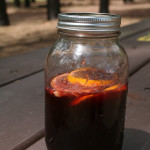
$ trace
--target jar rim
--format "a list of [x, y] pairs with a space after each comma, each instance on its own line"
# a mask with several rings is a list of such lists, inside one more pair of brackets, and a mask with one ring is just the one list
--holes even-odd
[[107, 13], [62, 13], [58, 15], [58, 29], [65, 30], [77, 31], [92, 32], [118, 32], [121, 30], [120, 27], [121, 21], [121, 17], [118, 15]]

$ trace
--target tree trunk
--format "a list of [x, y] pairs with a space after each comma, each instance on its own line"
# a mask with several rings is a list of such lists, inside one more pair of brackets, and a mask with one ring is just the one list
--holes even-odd
[[9, 21], [8, 16], [6, 10], [6, 5], [5, 0], [0, 0], [0, 23], [1, 27], [3, 25], [9, 25]]
[[15, 6], [20, 7], [20, 0], [14, 0]]
[[30, 0], [25, 0], [25, 7], [30, 7]]
[[55, 19], [57, 18], [59, 13], [60, 13], [60, 4], [59, 0], [47, 0], [47, 12], [48, 20]]
[[100, 0], [100, 13], [109, 13], [109, 0]]
[[125, 4], [126, 3], [129, 2], [127, 1], [134, 2], [134, 0], [123, 0]]

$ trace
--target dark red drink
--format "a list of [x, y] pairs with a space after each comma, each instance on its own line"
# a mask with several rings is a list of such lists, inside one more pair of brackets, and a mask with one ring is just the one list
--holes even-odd
[[[101, 83], [99, 83], [95, 80], [91, 80], [89, 76], [89, 82], [84, 83], [83, 78], [71, 78], [71, 81], [68, 77], [68, 74], [63, 74], [56, 77], [51, 81], [50, 85], [46, 87], [46, 98], [45, 102], [46, 110], [46, 127], [45, 131], [46, 135], [46, 143], [49, 150], [121, 150], [123, 138], [123, 134], [125, 114], [125, 105], [126, 101], [127, 85], [123, 85], [111, 80], [110, 78], [115, 77], [107, 74], [101, 84], [103, 86], [96, 86]], [[83, 84], [78, 83], [79, 79]]]

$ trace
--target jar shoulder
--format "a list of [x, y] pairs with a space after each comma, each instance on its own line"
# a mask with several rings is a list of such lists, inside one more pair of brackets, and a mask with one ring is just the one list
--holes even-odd
[[49, 52], [50, 54], [54, 54], [59, 52], [60, 54], [63, 53], [67, 52], [70, 53], [83, 53], [81, 54], [88, 53], [105, 53], [115, 53], [113, 54], [121, 53], [125, 55], [126, 55], [126, 53], [122, 45], [117, 41], [117, 42], [112, 40], [112, 41], [103, 40], [85, 39], [77, 39], [71, 40], [63, 38], [61, 38], [57, 40], [51, 48]]

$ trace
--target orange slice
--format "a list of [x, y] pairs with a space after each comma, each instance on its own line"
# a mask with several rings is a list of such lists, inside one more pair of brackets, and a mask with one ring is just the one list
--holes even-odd
[[118, 91], [122, 91], [127, 90], [127, 85], [125, 84], [126, 85], [117, 84], [115, 85], [114, 85], [103, 90], [103, 92], [108, 91], [114, 91], [112, 90]]
[[120, 87], [120, 85], [118, 84], [114, 85], [110, 87], [109, 87], [102, 91], [109, 91], [114, 90]]
[[50, 83], [50, 85], [53, 89], [53, 94], [57, 97], [59, 97], [70, 94], [76, 96], [82, 95], [81, 94], [82, 92], [83, 96], [86, 92], [86, 94], [89, 93], [94, 93], [98, 91], [101, 91], [105, 88], [100, 86], [92, 88], [87, 86], [83, 86], [79, 84], [73, 84], [67, 81], [69, 80], [67, 78], [69, 74], [68, 73], [62, 74], [56, 77], [54, 77]]
[[77, 98], [73, 101], [72, 100], [71, 105], [76, 105], [83, 101], [84, 101], [92, 97], [93, 97], [92, 93], [91, 95], [87, 95]]
[[85, 96], [80, 99], [76, 100], [79, 101], [83, 101], [88, 98], [85, 95], [90, 95], [94, 93], [104, 92], [107, 91], [111, 90], [118, 89], [120, 85], [117, 85], [116, 82], [117, 77], [115, 74], [111, 74], [107, 73], [103, 70], [91, 68], [79, 68], [81, 69], [77, 69], [69, 73], [65, 73], [57, 76], [53, 78], [51, 82], [50, 81], [50, 86], [51, 86], [53, 90], [52, 94], [53, 94], [57, 97], [61, 97], [67, 95], [72, 95], [77, 97], [83, 95], [81, 96]]
[[72, 83], [73, 84], [79, 84], [83, 86], [90, 87], [105, 86], [111, 85], [115, 83], [114, 82], [112, 79], [112, 76], [111, 76], [107, 74], [107, 76], [104, 76], [104, 72], [101, 70], [90, 68], [79, 68], [81, 69], [77, 69], [73, 71], [67, 76], [68, 82]]

